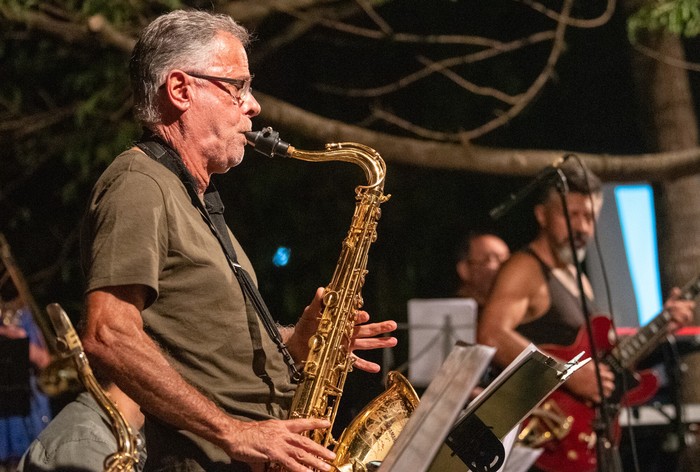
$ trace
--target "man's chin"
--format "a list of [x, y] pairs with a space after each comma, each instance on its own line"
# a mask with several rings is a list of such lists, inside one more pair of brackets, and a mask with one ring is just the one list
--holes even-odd
[[[567, 264], [574, 264], [574, 260], [572, 256], [572, 252], [568, 246], [566, 246], [559, 249], [557, 253], [560, 262]], [[584, 260], [586, 256], [586, 247], [576, 249], [576, 253], [577, 261], [580, 262]]]

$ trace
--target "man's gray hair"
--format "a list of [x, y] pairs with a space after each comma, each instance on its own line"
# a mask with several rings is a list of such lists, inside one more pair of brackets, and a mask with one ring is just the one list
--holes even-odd
[[161, 118], [156, 99], [159, 87], [163, 84], [168, 73], [175, 68], [186, 70], [195, 70], [207, 67], [211, 62], [210, 48], [217, 34], [223, 32], [231, 34], [241, 42], [244, 48], [250, 44], [250, 36], [247, 30], [227, 15], [194, 10], [177, 10], [158, 17], [143, 30], [134, 48], [129, 66], [131, 82], [134, 98], [135, 117], [142, 125], [147, 126], [159, 123]]

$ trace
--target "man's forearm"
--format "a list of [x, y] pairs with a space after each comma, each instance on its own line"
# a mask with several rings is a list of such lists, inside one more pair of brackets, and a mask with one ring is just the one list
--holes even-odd
[[91, 362], [106, 373], [114, 382], [146, 412], [177, 428], [190, 431], [222, 447], [222, 442], [236, 422], [185, 380], [169, 363], [155, 342], [144, 332], [140, 311], [142, 297], [138, 289], [126, 288], [114, 289], [114, 293], [99, 291], [90, 293], [86, 300], [88, 317], [83, 343]]
[[186, 381], [182, 377], [168, 362], [154, 342], [143, 332], [136, 340], [133, 335], [125, 338], [116, 334], [109, 344], [100, 346], [90, 345], [90, 355], [97, 363], [98, 367], [110, 373], [112, 380], [146, 412], [177, 428], [190, 431], [216, 444], [221, 445], [221, 438], [226, 436], [233, 420], [226, 415], [212, 402]]

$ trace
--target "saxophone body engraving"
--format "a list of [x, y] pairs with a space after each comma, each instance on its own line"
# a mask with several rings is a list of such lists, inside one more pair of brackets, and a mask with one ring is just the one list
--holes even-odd
[[381, 214], [380, 205], [390, 198], [383, 193], [386, 170], [384, 161], [374, 149], [358, 143], [327, 143], [325, 151], [301, 151], [279, 140], [277, 133], [266, 127], [260, 132], [246, 133], [249, 143], [264, 155], [286, 157], [314, 162], [343, 161], [358, 165], [365, 173], [367, 184], [357, 186], [355, 190], [356, 205], [350, 228], [343, 242], [340, 256], [331, 280], [324, 290], [324, 306], [316, 333], [309, 339], [309, 353], [303, 367], [303, 374], [292, 402], [289, 418], [325, 418], [332, 424], [329, 428], [312, 431], [309, 435], [315, 442], [334, 449], [337, 455], [334, 465], [336, 470], [364, 471], [368, 462], [382, 460], [393, 442], [387, 439], [397, 435], [418, 403], [418, 397], [406, 379], [397, 372], [390, 373], [388, 389], [367, 406], [345, 431], [338, 442], [332, 437], [331, 430], [335, 420], [347, 375], [352, 369], [353, 362], [349, 348], [354, 328], [356, 313], [363, 305], [361, 290], [365, 281], [369, 247], [377, 239], [376, 227]]

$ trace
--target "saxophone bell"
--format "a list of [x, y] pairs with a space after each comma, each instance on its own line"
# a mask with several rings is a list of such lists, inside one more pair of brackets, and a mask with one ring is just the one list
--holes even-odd
[[249, 145], [253, 147], [257, 152], [268, 157], [289, 157], [290, 147], [293, 151], [293, 147], [279, 138], [279, 132], [274, 131], [271, 127], [266, 127], [259, 131], [255, 132], [255, 131], [246, 132], [245, 135]]

